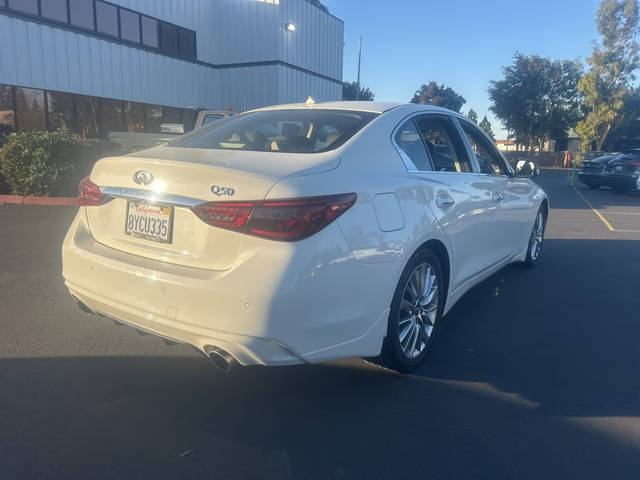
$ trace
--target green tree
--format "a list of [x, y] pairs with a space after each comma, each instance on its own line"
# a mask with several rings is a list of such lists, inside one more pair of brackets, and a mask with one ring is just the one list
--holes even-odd
[[[352, 101], [357, 100], [358, 85], [355, 81], [353, 82], [345, 82], [343, 85], [343, 100]], [[370, 89], [360, 86], [360, 101], [372, 101], [375, 99], [375, 95]]]
[[491, 110], [494, 114], [513, 135], [518, 144], [527, 146], [530, 150], [536, 147], [541, 148], [545, 140], [566, 138], [568, 131], [576, 125], [580, 115], [580, 96], [578, 90], [578, 82], [583, 73], [582, 67], [578, 61], [554, 60], [536, 55], [526, 55], [516, 52], [512, 65], [503, 68], [504, 79], [490, 82], [489, 97], [492, 103]]
[[485, 115], [483, 119], [479, 124], [479, 126], [491, 139], [495, 141], [495, 137], [492, 128], [491, 124], [486, 115]]
[[633, 94], [630, 85], [634, 78], [633, 72], [640, 66], [638, 53], [639, 47], [636, 40], [639, 30], [638, 4], [636, 0], [602, 0], [596, 15], [597, 30], [602, 37], [602, 44], [596, 44], [588, 62], [591, 68], [579, 81], [579, 90], [584, 97], [583, 102], [588, 112], [585, 118], [577, 123], [576, 130], [582, 140], [583, 148], [588, 149], [595, 147], [597, 151], [601, 151], [604, 143], [611, 132], [622, 124], [624, 117], [624, 106]]
[[466, 115], [470, 120], [477, 124], [478, 122], [478, 114], [472, 109], [470, 109]]
[[466, 102], [466, 101], [463, 97], [450, 87], [446, 87], [444, 84], [438, 85], [436, 82], [432, 81], [427, 84], [422, 85], [420, 89], [416, 91], [410, 103], [433, 105], [438, 106], [459, 112], [461, 108]]

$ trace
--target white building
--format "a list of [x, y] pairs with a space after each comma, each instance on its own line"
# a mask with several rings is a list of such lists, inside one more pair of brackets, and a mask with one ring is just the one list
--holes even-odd
[[110, 130], [157, 131], [162, 120], [175, 121], [184, 108], [194, 106], [223, 110], [229, 106], [242, 110], [273, 104], [304, 101], [309, 95], [318, 100], [334, 100], [342, 98], [343, 22], [329, 13], [318, 0], [71, 0], [0, 0], [0, 125], [19, 130], [65, 126], [91, 136], [101, 135]]

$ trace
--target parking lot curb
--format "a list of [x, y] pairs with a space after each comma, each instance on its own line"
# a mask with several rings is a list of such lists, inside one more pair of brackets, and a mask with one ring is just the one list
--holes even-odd
[[52, 197], [30, 196], [6, 195], [0, 195], [0, 205], [4, 204], [21, 205], [30, 205], [53, 206], [78, 206], [78, 201], [76, 197]]

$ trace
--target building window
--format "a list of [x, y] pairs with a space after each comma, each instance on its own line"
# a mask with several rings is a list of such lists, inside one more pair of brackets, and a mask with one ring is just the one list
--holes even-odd
[[111, 36], [118, 37], [118, 10], [116, 6], [99, 0], [95, 2], [96, 8], [96, 17], [97, 31]]
[[13, 102], [13, 87], [5, 85], [0, 85], [0, 145], [2, 141], [2, 136], [11, 132], [15, 129], [14, 109]]
[[196, 58], [196, 36], [195, 32], [187, 29], [179, 28], [179, 50], [180, 56], [187, 58], [194, 59]]
[[94, 30], [94, 19], [93, 0], [69, 0], [71, 24], [85, 29]]
[[125, 126], [127, 131], [132, 132], [145, 132], [144, 123], [144, 112], [143, 105], [138, 103], [128, 102], [124, 102], [125, 122]]
[[140, 32], [140, 15], [134, 12], [120, 8], [121, 39], [137, 43], [140, 43], [141, 39]]
[[171, 56], [193, 60], [197, 60], [197, 51], [196, 32], [150, 17], [102, 0], [0, 0], [0, 7], [7, 6], [14, 11], [26, 14], [30, 17], [37, 16], [45, 19], [67, 24], [104, 35], [156, 49]]
[[67, 0], [41, 0], [41, 15], [46, 18], [60, 22], [67, 23], [68, 19]]
[[158, 21], [149, 17], [141, 16], [142, 34], [142, 43], [148, 46], [157, 48], [159, 44], [158, 41]]
[[38, 15], [38, 0], [8, 0], [8, 5], [11, 9], [26, 13], [33, 15]]
[[87, 96], [75, 95], [76, 110], [77, 128], [78, 133], [85, 138], [94, 138], [99, 137], [100, 131], [99, 126], [101, 122], [100, 107], [99, 99]]
[[16, 87], [15, 89], [16, 101], [16, 113], [18, 121], [18, 128], [23, 131], [40, 130], [46, 130], [44, 103], [44, 92], [40, 90]]
[[179, 53], [178, 46], [178, 28], [175, 26], [161, 21], [160, 26], [160, 47], [162, 51], [168, 53], [172, 55], [176, 55]]
[[123, 111], [122, 106], [122, 102], [118, 100], [102, 99], [102, 123], [100, 126], [100, 130], [105, 138], [112, 131], [125, 131]]
[[144, 105], [144, 124], [146, 133], [161, 133], [161, 126], [163, 115], [163, 109], [161, 106], [149, 105]]
[[49, 129], [53, 130], [61, 128], [65, 128], [69, 130], [76, 130], [75, 119], [74, 95], [72, 94], [57, 92], [48, 92], [47, 93], [48, 121]]

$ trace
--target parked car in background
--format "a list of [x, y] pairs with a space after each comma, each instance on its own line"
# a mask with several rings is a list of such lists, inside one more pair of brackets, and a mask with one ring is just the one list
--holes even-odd
[[236, 112], [229, 110], [207, 110], [200, 108], [188, 109], [181, 123], [164, 123], [160, 125], [161, 133], [119, 132], [115, 131], [109, 132], [109, 140], [119, 144], [126, 150], [144, 149], [175, 140], [178, 136], [225, 118], [236, 114]]
[[[383, 363], [404, 373], [416, 369], [426, 357], [443, 317], [467, 290], [510, 263], [519, 262], [532, 267], [540, 257], [548, 211], [547, 195], [538, 185], [511, 168], [489, 137], [463, 115], [434, 106], [369, 102], [338, 102], [279, 106], [255, 110], [200, 129], [166, 144], [128, 156], [102, 159], [79, 187], [80, 209], [67, 234], [62, 248], [64, 281], [82, 309], [175, 341], [192, 345], [225, 371], [233, 365], [278, 365], [319, 362], [338, 358], [381, 356]], [[524, 163], [519, 167], [534, 176], [538, 167]]]
[[608, 161], [603, 176], [603, 184], [609, 186], [617, 192], [623, 193], [640, 190], [640, 151], [633, 153], [628, 153], [620, 155]]
[[578, 180], [590, 188], [595, 189], [599, 188], [605, 184], [605, 181], [603, 177], [608, 160], [609, 161], [617, 157], [620, 154], [613, 154], [602, 156], [589, 160], [584, 160], [581, 169], [578, 173]]

